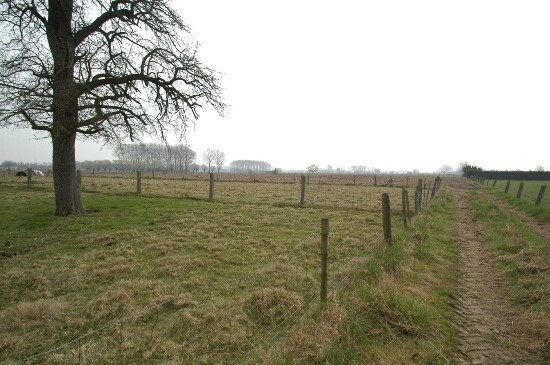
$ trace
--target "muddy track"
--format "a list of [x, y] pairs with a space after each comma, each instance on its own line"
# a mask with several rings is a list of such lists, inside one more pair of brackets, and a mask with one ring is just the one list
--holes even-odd
[[461, 184], [451, 188], [457, 205], [456, 212], [457, 229], [455, 239], [458, 249], [459, 268], [460, 272], [457, 295], [453, 304], [457, 313], [457, 319], [455, 325], [459, 335], [459, 351], [454, 360], [453, 364], [542, 364], [536, 355], [525, 351], [524, 335], [522, 330], [528, 324], [522, 324], [522, 318], [518, 310], [506, 296], [502, 287], [502, 278], [494, 263], [489, 251], [483, 241], [481, 229], [475, 219], [474, 212], [468, 201], [468, 185]]

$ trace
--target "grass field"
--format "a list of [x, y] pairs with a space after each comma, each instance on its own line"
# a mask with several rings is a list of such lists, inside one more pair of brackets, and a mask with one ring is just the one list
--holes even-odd
[[[342, 364], [447, 364], [455, 336], [450, 324], [453, 313], [448, 304], [455, 282], [454, 258], [456, 254], [452, 238], [452, 196], [442, 190], [426, 211], [414, 218], [408, 229], [403, 228], [401, 213], [401, 189], [354, 185], [311, 184], [306, 191], [306, 204], [299, 205], [299, 184], [217, 182], [215, 199], [209, 202], [207, 181], [144, 178], [141, 197], [135, 194], [135, 178], [84, 177], [82, 184], [85, 205], [92, 212], [85, 216], [54, 217], [52, 180], [36, 178], [31, 189], [23, 181], [8, 177], [0, 179], [3, 208], [0, 212], [1, 276], [3, 285], [0, 297], [0, 358], [3, 364], [23, 363], [84, 364], [131, 363], [196, 364], [309, 364], [313, 363]], [[320, 303], [320, 219], [330, 218], [329, 273], [329, 302]], [[394, 226], [394, 244], [386, 248], [382, 241], [380, 193], [390, 192]]]
[[[498, 180], [493, 188], [494, 181], [492, 179], [489, 183], [488, 188], [495, 192], [498, 196], [502, 197], [511, 204], [536, 217], [544, 220], [550, 222], [550, 181], [525, 181], [520, 198], [516, 198], [521, 181], [511, 180], [507, 194], [505, 192], [507, 181], [503, 180]], [[535, 202], [540, 190], [543, 185], [547, 187], [540, 205], [536, 207]]]

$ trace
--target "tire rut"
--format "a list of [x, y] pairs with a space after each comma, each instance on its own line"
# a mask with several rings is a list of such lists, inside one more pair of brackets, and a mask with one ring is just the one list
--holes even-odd
[[457, 295], [453, 304], [457, 314], [455, 325], [459, 336], [458, 347], [459, 353], [455, 356], [454, 363], [459, 365], [468, 364], [504, 364], [508, 365], [517, 364], [541, 364], [534, 355], [524, 350], [519, 342], [515, 328], [520, 320], [513, 305], [506, 296], [501, 285], [502, 280], [488, 249], [482, 239], [482, 231], [480, 226], [476, 221], [473, 209], [469, 204], [466, 186], [452, 188], [457, 203], [456, 214], [457, 224], [455, 240], [459, 251], [458, 255], [460, 272]]

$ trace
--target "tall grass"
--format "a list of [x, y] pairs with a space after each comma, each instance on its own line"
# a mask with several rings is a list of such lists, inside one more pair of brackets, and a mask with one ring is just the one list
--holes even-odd
[[[0, 243], [4, 258], [0, 263], [0, 277], [4, 284], [0, 296], [0, 360], [7, 364], [30, 358], [26, 363], [84, 364], [127, 363], [207, 364], [230, 363], [240, 364], [373, 363], [446, 363], [453, 339], [449, 323], [452, 312], [446, 304], [453, 290], [452, 197], [444, 192], [406, 229], [394, 223], [394, 244], [388, 247], [382, 244], [380, 203], [381, 188], [321, 186], [309, 189], [305, 206], [298, 205], [299, 187], [291, 185], [236, 183], [220, 184], [214, 201], [207, 201], [207, 184], [188, 181], [156, 182], [140, 196], [130, 192], [131, 183], [113, 178], [83, 182], [85, 204], [93, 213], [62, 218], [53, 216], [53, 192], [48, 180], [37, 180], [30, 190], [18, 180], [0, 180], [0, 193], [6, 200], [0, 214]], [[320, 219], [330, 218], [329, 278], [329, 301], [325, 306], [319, 302], [319, 253]], [[400, 189], [387, 188], [393, 198], [394, 222], [398, 221]]]

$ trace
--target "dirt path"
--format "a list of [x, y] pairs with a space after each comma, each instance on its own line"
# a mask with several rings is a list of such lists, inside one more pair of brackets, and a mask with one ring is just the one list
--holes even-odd
[[459, 335], [459, 352], [454, 360], [454, 364], [508, 364], [538, 364], [542, 363], [535, 356], [522, 349], [522, 345], [519, 334], [522, 327], [521, 318], [501, 287], [502, 280], [486, 246], [483, 242], [481, 229], [475, 219], [474, 212], [468, 202], [468, 185], [454, 186], [452, 190], [455, 195], [457, 204], [456, 216], [457, 222], [456, 242], [459, 248], [459, 262], [460, 274], [458, 294], [454, 304], [458, 315], [456, 325]]

